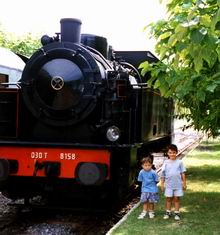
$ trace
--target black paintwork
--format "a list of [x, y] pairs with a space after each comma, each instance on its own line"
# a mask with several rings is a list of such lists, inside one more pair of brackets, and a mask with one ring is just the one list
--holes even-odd
[[[7, 112], [11, 106], [4, 106], [8, 118], [12, 116], [12, 129], [16, 131], [16, 135], [12, 135], [9, 127], [1, 123], [0, 134], [0, 145], [5, 146], [58, 147], [91, 149], [107, 149], [111, 152], [110, 161], [110, 179], [109, 184], [117, 191], [116, 195], [123, 195], [134, 182], [138, 168], [138, 161], [155, 148], [161, 147], [171, 142], [172, 126], [172, 102], [161, 97], [157, 91], [147, 88], [145, 84], [147, 77], [141, 77], [138, 71], [139, 64], [145, 61], [154, 62], [158, 59], [149, 52], [139, 51], [116, 52], [110, 56], [112, 60], [106, 60], [106, 50], [107, 43], [106, 39], [98, 36], [85, 35], [83, 40], [87, 45], [79, 44], [79, 38], [80, 22], [75, 22], [71, 19], [62, 20], [61, 41], [59, 38], [47, 40], [44, 46], [34, 53], [27, 63], [20, 82], [21, 89], [17, 90], [17, 100], [12, 100], [10, 90], [4, 90], [8, 96], [8, 101], [14, 101], [14, 111]], [[106, 137], [107, 128], [114, 125], [120, 129], [120, 138], [115, 142], [110, 142]], [[9, 179], [9, 183], [6, 188], [16, 196], [16, 192], [13, 188], [16, 183], [16, 177]], [[24, 180], [25, 184], [19, 179], [19, 184], [26, 189], [17, 193], [18, 195], [27, 193], [29, 179]], [[131, 77], [137, 83], [142, 83], [133, 87], [130, 81]], [[75, 189], [77, 182], [73, 182], [71, 188]], [[90, 48], [93, 44], [87, 44], [95, 40], [94, 48]], [[42, 181], [37, 191], [42, 191]], [[74, 32], [78, 32], [76, 36], [68, 35]], [[99, 39], [102, 47], [97, 47]], [[54, 179], [53, 182], [60, 181], [60, 179]], [[49, 184], [46, 179], [44, 185]], [[3, 99], [0, 95], [0, 104]], [[75, 27], [69, 31], [69, 27]]]

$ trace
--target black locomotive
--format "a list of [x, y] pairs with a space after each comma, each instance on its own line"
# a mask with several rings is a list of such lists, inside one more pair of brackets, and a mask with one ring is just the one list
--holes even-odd
[[84, 194], [107, 195], [111, 193], [117, 197], [122, 196], [134, 185], [138, 168], [138, 161], [145, 155], [157, 148], [170, 144], [172, 132], [172, 102], [161, 97], [158, 92], [146, 87], [147, 77], [142, 77], [137, 69], [140, 63], [147, 60], [151, 62], [158, 60], [150, 52], [134, 51], [114, 51], [108, 46], [106, 38], [94, 35], [80, 34], [81, 20], [65, 18], [61, 20], [61, 33], [54, 37], [44, 36], [40, 39], [43, 46], [33, 54], [27, 62], [21, 78], [13, 88], [2, 82], [0, 90], [0, 188], [4, 194], [11, 198], [28, 197], [41, 194], [65, 195], [71, 197]]

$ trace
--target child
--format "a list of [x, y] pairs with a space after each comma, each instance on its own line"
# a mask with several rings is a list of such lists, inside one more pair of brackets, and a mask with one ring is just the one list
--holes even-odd
[[154, 203], [157, 203], [159, 199], [158, 193], [158, 189], [157, 185], [158, 181], [158, 176], [156, 172], [152, 169], [152, 165], [153, 161], [150, 157], [147, 157], [142, 159], [141, 164], [142, 162], [142, 167], [143, 169], [139, 172], [138, 181], [142, 183], [141, 190], [141, 198], [140, 200], [143, 204], [143, 209], [142, 213], [138, 216], [138, 219], [143, 219], [147, 214], [148, 211], [149, 213], [149, 218], [152, 219], [155, 217], [154, 210]]
[[181, 160], [177, 159], [177, 156], [178, 150], [176, 145], [172, 144], [168, 146], [168, 157], [169, 159], [164, 161], [161, 172], [161, 190], [165, 192], [164, 194], [166, 198], [166, 212], [164, 216], [164, 219], [169, 219], [171, 215], [171, 210], [172, 202], [174, 203], [175, 209], [175, 213], [174, 211], [175, 216], [174, 219], [176, 220], [180, 220], [180, 197], [183, 196], [183, 192], [186, 188], [186, 179], [185, 172], [186, 170]]

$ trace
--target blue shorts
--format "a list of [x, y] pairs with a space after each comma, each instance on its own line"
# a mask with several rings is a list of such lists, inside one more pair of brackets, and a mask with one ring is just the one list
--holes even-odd
[[163, 194], [167, 197], [174, 197], [172, 196], [180, 197], [184, 195], [182, 194], [184, 194], [182, 189], [175, 189], [165, 188], [165, 193]]
[[142, 195], [141, 196], [140, 201], [143, 203], [147, 202], [152, 203], [157, 203], [159, 201], [159, 197], [158, 193], [144, 192], [140, 194]]

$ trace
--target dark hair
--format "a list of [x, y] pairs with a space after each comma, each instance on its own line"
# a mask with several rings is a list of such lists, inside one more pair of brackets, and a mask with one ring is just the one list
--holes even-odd
[[143, 157], [145, 158], [141, 159], [141, 163], [143, 166], [144, 163], [148, 163], [153, 164], [153, 160], [149, 157]]
[[175, 144], [171, 144], [167, 147], [167, 151], [171, 150], [176, 152], [177, 154], [178, 150], [178, 149], [176, 145]]

